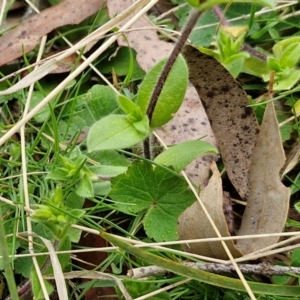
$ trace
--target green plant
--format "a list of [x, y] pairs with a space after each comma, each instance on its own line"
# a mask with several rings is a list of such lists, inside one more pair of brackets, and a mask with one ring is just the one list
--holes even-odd
[[[33, 232], [52, 241], [59, 240], [58, 250], [69, 250], [75, 248], [81, 232], [71, 228], [72, 224], [79, 223], [99, 231], [105, 228], [135, 240], [152, 241], [177, 240], [176, 221], [179, 214], [195, 200], [179, 173], [194, 158], [207, 153], [216, 153], [216, 148], [199, 140], [182, 143], [170, 147], [155, 158], [145, 159], [140, 156], [141, 143], [158, 127], [168, 122], [181, 104], [187, 83], [187, 69], [181, 56], [175, 63], [172, 80], [167, 81], [157, 103], [153, 105], [151, 98], [166, 62], [161, 62], [148, 73], [137, 92], [137, 83], [145, 77], [135, 60], [136, 56], [135, 50], [123, 47], [111, 58], [117, 47], [113, 45], [94, 61], [98, 69], [106, 74], [106, 79], [111, 80], [111, 73], [118, 92], [96, 76], [97, 84], [93, 83], [96, 75], [88, 70], [62, 90], [26, 127], [26, 149], [28, 181], [28, 192], [31, 205], [36, 211], [30, 216], [33, 221]], [[249, 33], [236, 36], [223, 29], [216, 31], [217, 25], [194, 31], [190, 36], [192, 43], [207, 47], [215, 40], [216, 50], [200, 48], [219, 59], [236, 76], [240, 75], [246, 89], [255, 95], [264, 90], [266, 85], [260, 78], [269, 81], [269, 71], [276, 70], [275, 89], [289, 91], [278, 95], [293, 107], [298, 98], [298, 54], [297, 37], [285, 38], [288, 32], [298, 29], [297, 20], [281, 20], [281, 13], [271, 12], [257, 17], [253, 14], [261, 9], [256, 3], [270, 4], [274, 1], [255, 1], [247, 5], [241, 1], [234, 1], [233, 5], [225, 9], [226, 1], [190, 1], [193, 5], [201, 9], [219, 3], [230, 17], [240, 16], [250, 12], [250, 17], [229, 24], [248, 26]], [[16, 238], [18, 232], [28, 231], [25, 221], [23, 184], [20, 175], [22, 149], [18, 140], [12, 139], [2, 146], [0, 190], [2, 196], [12, 201], [11, 206], [1, 203], [5, 229], [9, 236], [5, 241], [10, 255], [27, 254], [28, 244]], [[244, 292], [231, 291], [193, 280], [161, 294], [162, 299], [178, 299], [198, 297], [209, 299], [250, 299]], [[146, 265], [152, 262], [131, 255], [122, 249], [113, 251], [96, 266], [98, 270], [108, 272], [106, 268], [111, 267], [111, 273], [119, 275], [127, 268]], [[170, 284], [180, 282], [186, 275], [175, 274], [169, 277], [154, 276], [143, 282], [134, 279], [126, 280], [126, 287], [133, 297], [141, 296], [141, 288], [146, 292], [151, 292]], [[40, 103], [60, 82], [65, 75], [48, 75], [47, 80], [41, 79], [33, 93], [31, 109]], [[37, 298], [42, 297], [36, 273], [32, 270], [30, 258], [11, 259], [15, 272], [32, 279], [34, 293]], [[28, 93], [24, 90], [8, 96], [0, 96], [2, 110], [10, 122], [1, 122], [1, 129], [4, 133], [15, 124], [11, 115], [10, 98], [19, 99], [23, 111]], [[102, 280], [94, 283], [77, 284], [70, 296], [78, 299], [92, 286], [116, 286], [116, 284]], [[88, 25], [81, 28], [76, 26], [62, 28], [64, 37], [71, 35], [74, 40], [92, 30]], [[183, 257], [167, 253], [172, 249], [158, 251], [152, 249], [145, 252], [145, 258], [151, 250], [159, 257], [167, 257], [170, 261], [179, 261]], [[209, 25], [219, 21], [209, 8], [199, 19], [202, 25]], [[243, 49], [244, 42], [250, 44], [269, 58], [262, 61]], [[288, 123], [289, 129], [285, 133], [285, 142], [295, 138], [296, 125]], [[186, 5], [176, 13], [181, 14], [179, 27], [185, 22], [190, 10]], [[70, 265], [70, 255], [66, 255], [60, 262], [66, 271], [79, 266]], [[94, 27], [110, 19], [104, 10], [95, 20]], [[52, 43], [59, 47], [66, 44], [53, 34], [47, 45], [50, 49]], [[8, 88], [18, 80], [17, 76], [0, 83], [1, 90]], [[46, 248], [40, 245], [40, 240], [35, 236], [34, 252], [46, 252]], [[289, 111], [278, 111], [280, 121], [284, 121], [293, 114]], [[82, 208], [86, 197], [94, 203], [92, 208]], [[258, 299], [285, 299], [285, 297], [259, 295]], [[290, 176], [295, 181], [294, 191], [298, 191], [296, 174]], [[39, 259], [39, 264], [42, 268], [46, 261], [45, 257]], [[256, 76], [256, 81], [251, 77], [244, 77], [243, 72]], [[89, 128], [88, 142], [82, 139]], [[33, 51], [28, 57], [34, 58], [37, 53]], [[51, 292], [54, 288], [46, 282], [47, 287]], [[47, 267], [46, 273], [52, 273], [51, 267]], [[274, 44], [273, 52], [268, 52]]]

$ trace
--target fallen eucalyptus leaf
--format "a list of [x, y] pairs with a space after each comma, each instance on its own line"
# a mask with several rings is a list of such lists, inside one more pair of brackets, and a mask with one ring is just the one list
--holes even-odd
[[251, 162], [252, 153], [256, 143], [257, 135], [259, 130], [256, 118], [251, 108], [247, 107], [249, 103], [248, 102], [247, 96], [241, 87], [224, 67], [213, 58], [200, 52], [196, 48], [189, 46], [185, 47], [184, 55], [189, 66], [190, 80], [196, 89], [205, 108], [218, 144], [223, 161], [228, 175], [233, 185], [240, 195], [242, 199], [247, 199], [249, 195], [249, 169]]
[[[252, 164], [250, 170], [250, 196], [242, 219], [242, 223], [238, 235], [262, 234], [271, 233], [281, 233], [286, 222], [289, 205], [290, 190], [281, 183], [279, 174], [281, 169], [285, 162], [285, 156], [283, 148], [279, 129], [273, 102], [267, 104], [256, 147], [252, 156]], [[268, 237], [270, 238], [258, 239], [260, 238], [238, 240], [236, 246], [245, 254], [262, 249], [277, 242], [278, 237]]]
[[13, 60], [34, 49], [39, 42], [41, 37], [46, 34], [59, 27], [70, 24], [78, 24], [91, 15], [98, 12], [106, 1], [93, 0], [86, 3], [81, 0], [65, 0], [56, 5], [44, 10], [39, 14], [37, 14], [25, 20], [18, 26], [7, 32], [7, 33], [0, 37], [0, 65], [2, 65]]
[[[223, 237], [230, 236], [223, 210], [223, 193], [221, 176], [214, 162], [211, 167], [213, 173], [207, 186], [201, 191], [200, 198], [214, 222], [219, 231]], [[196, 201], [179, 216], [178, 223], [178, 234], [180, 240], [197, 239], [212, 238], [217, 236], [214, 230], [199, 203]], [[222, 259], [228, 259], [228, 257], [221, 243], [222, 242], [200, 242], [202, 243], [182, 244], [184, 250], [192, 253]], [[243, 254], [234, 246], [233, 241], [227, 241], [226, 244], [234, 257], [239, 257]]]

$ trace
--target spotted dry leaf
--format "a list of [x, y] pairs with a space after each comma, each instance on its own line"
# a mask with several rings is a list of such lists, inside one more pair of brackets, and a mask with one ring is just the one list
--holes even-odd
[[[184, 101], [181, 107], [170, 122], [155, 131], [167, 145], [175, 144], [184, 141], [202, 138], [205, 141], [216, 144], [209, 122], [198, 95], [194, 87], [190, 85], [186, 93]], [[119, 46], [131, 46], [137, 53], [137, 60], [141, 68], [147, 72], [159, 61], [169, 56], [175, 44], [160, 40], [155, 27], [145, 15], [137, 21], [131, 28], [136, 30], [126, 33], [127, 42], [122, 38], [118, 39]], [[216, 158], [210, 155], [199, 158], [190, 164], [185, 170], [190, 178], [194, 183], [203, 187], [207, 184], [210, 164], [211, 160]], [[125, 10], [132, 2], [132, 0], [119, 1], [114, 0], [106, 2], [111, 17]]]
[[235, 188], [243, 199], [247, 199], [249, 195], [249, 170], [251, 162], [253, 150], [255, 146], [259, 129], [255, 116], [251, 108], [248, 107], [248, 101], [247, 96], [242, 88], [224, 67], [213, 58], [202, 53], [191, 46], [185, 46], [184, 55], [188, 64], [190, 73], [190, 80], [196, 89], [204, 106], [213, 130], [228, 175]]

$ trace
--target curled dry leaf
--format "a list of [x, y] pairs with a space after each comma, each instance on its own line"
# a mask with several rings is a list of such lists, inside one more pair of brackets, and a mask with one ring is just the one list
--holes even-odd
[[282, 177], [290, 171], [298, 164], [300, 156], [300, 143], [298, 140], [292, 147], [291, 151], [288, 153], [286, 161], [281, 171], [282, 171]]
[[[224, 215], [223, 208], [223, 193], [221, 176], [214, 162], [211, 169], [213, 173], [207, 186], [200, 192], [200, 198], [209, 213], [212, 217], [216, 226], [223, 237], [227, 237], [230, 236]], [[178, 222], [178, 234], [180, 240], [212, 238], [217, 236], [215, 232], [199, 203], [197, 201], [180, 215]], [[221, 243], [219, 242], [200, 242], [202, 243], [182, 244], [182, 246], [185, 251], [210, 257], [215, 257], [221, 259], [229, 259]], [[242, 256], [242, 254], [234, 245], [232, 241], [227, 241], [226, 244], [234, 257]]]
[[249, 169], [251, 162], [252, 153], [256, 143], [257, 135], [259, 130], [256, 118], [251, 108], [247, 107], [249, 105], [247, 96], [241, 87], [225, 68], [213, 58], [200, 52], [196, 48], [186, 45], [184, 54], [188, 64], [190, 73], [190, 80], [196, 89], [204, 106], [212, 127], [213, 132], [216, 138], [227, 173], [233, 185], [240, 195], [242, 199], [247, 199], [249, 194]]
[[[201, 139], [215, 145], [216, 142], [207, 117], [198, 95], [194, 87], [190, 85], [187, 90], [184, 101], [181, 107], [177, 112], [172, 120], [165, 125], [157, 129], [156, 132], [166, 145], [170, 145], [189, 140]], [[137, 60], [141, 68], [147, 72], [159, 61], [169, 56], [175, 44], [161, 40], [157, 34], [157, 29], [149, 20], [145, 15], [137, 21], [131, 28], [136, 29], [126, 33], [126, 40], [119, 38], [118, 42], [120, 46], [131, 46], [137, 53]], [[208, 155], [197, 159], [187, 166], [185, 170], [190, 178], [194, 183], [203, 187], [207, 184], [210, 165], [211, 161], [215, 159], [215, 155]], [[113, 0], [106, 3], [111, 17], [126, 9], [132, 2], [131, 0], [119, 1]]]
[[[242, 223], [238, 235], [281, 233], [286, 221], [288, 212], [290, 192], [288, 188], [281, 183], [279, 174], [281, 169], [285, 162], [285, 157], [273, 102], [267, 105], [256, 147], [252, 156], [252, 164], [250, 170], [250, 196], [242, 219]], [[276, 243], [279, 237], [270, 237], [268, 238], [263, 238], [239, 240], [236, 245], [242, 252], [249, 253], [263, 248]]]
[[92, 0], [88, 1], [76, 0], [65, 0], [54, 6], [44, 10], [39, 14], [33, 16], [23, 21], [21, 24], [0, 37], [0, 66], [17, 58], [21, 57], [23, 53], [27, 53], [32, 50], [38, 45], [40, 38], [55, 29], [61, 26], [71, 24], [78, 24], [93, 14], [97, 13], [103, 6], [105, 2], [104, 0]]

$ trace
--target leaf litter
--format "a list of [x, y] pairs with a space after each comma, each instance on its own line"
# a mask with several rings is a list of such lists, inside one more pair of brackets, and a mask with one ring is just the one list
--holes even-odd
[[[226, 69], [212, 58], [201, 53], [188, 45], [185, 50], [185, 55], [189, 66], [190, 80], [194, 86], [189, 86], [184, 102], [180, 109], [169, 123], [155, 130], [165, 144], [175, 144], [187, 140], [203, 138], [216, 145], [215, 136], [216, 136], [226, 170], [232, 183], [243, 200], [250, 197], [250, 168], [254, 149], [256, 144], [259, 127], [252, 109], [248, 107], [247, 95]], [[140, 29], [126, 33], [126, 40], [119, 38], [118, 42], [120, 46], [128, 46], [134, 48], [137, 53], [137, 60], [141, 68], [147, 72], [156, 62], [166, 57], [171, 51], [173, 45], [159, 39], [156, 30], [149, 30], [148, 26], [153, 26], [145, 16], [135, 23], [132, 28]], [[216, 160], [216, 156], [205, 156], [193, 162], [186, 170], [189, 177], [194, 183], [203, 187], [207, 186], [208, 174], [212, 160]], [[221, 177], [218, 181], [215, 169], [211, 185], [216, 184], [220, 190], [216, 201], [207, 196], [210, 192], [203, 191], [208, 206], [217, 201], [219, 204], [212, 204], [211, 213], [215, 222], [222, 222], [221, 228], [228, 227], [223, 214], [223, 196], [220, 185]], [[130, 5], [130, 1], [108, 1], [107, 5], [111, 16]], [[220, 247], [205, 245], [207, 253], [224, 256], [224, 250]], [[196, 235], [208, 226], [201, 224], [196, 220], [194, 225], [184, 223], [191, 231], [196, 230]], [[243, 254], [233, 245], [229, 245], [235, 257]], [[207, 217], [199, 218], [199, 207], [193, 211], [197, 219], [205, 219]], [[277, 232], [281, 232], [284, 223], [277, 227]], [[245, 224], [250, 223], [251, 219], [242, 218]], [[208, 231], [203, 234], [207, 236], [216, 234]], [[231, 235], [226, 228], [224, 236]], [[187, 220], [186, 217], [180, 217], [180, 221]], [[187, 239], [185, 231], [183, 239]], [[194, 210], [191, 206], [188, 210]], [[194, 218], [188, 214], [188, 218]], [[198, 202], [193, 205], [198, 206]], [[213, 131], [210, 127], [210, 121]], [[214, 214], [217, 209], [218, 213]], [[201, 101], [197, 95], [199, 94]], [[198, 238], [194, 236], [190, 238]]]
[[223, 161], [229, 178], [242, 199], [247, 199], [249, 195], [249, 169], [251, 162], [252, 153], [256, 143], [257, 136], [259, 129], [254, 112], [247, 106], [249, 105], [246, 93], [225, 68], [213, 58], [203, 54], [195, 48], [190, 46], [186, 46], [184, 52], [185, 57], [189, 66], [190, 75], [190, 79], [197, 91], [204, 106], [209, 119], [220, 150]]
[[[190, 71], [190, 79], [195, 86], [202, 100], [205, 104], [206, 110], [212, 125], [229, 178], [242, 198], [248, 198], [246, 209], [242, 219], [242, 223], [238, 236], [253, 234], [268, 233], [279, 233], [283, 230], [287, 217], [289, 205], [289, 190], [281, 183], [279, 174], [285, 160], [281, 137], [273, 103], [268, 104], [259, 133], [257, 122], [251, 108], [247, 108], [248, 102], [245, 94], [239, 85], [215, 59], [204, 55], [194, 48], [187, 46], [185, 53]], [[210, 225], [199, 207], [195, 202], [192, 207], [188, 208], [180, 217], [179, 233], [182, 239], [202, 238], [215, 236], [215, 232], [209, 232]], [[221, 178], [217, 182], [216, 171], [214, 171], [208, 186], [201, 191], [201, 199], [223, 236], [229, 236], [228, 230], [224, 231], [225, 221], [222, 210], [223, 200]], [[264, 248], [277, 242], [278, 237], [271, 237], [262, 239], [258, 238], [239, 240], [231, 251], [234, 257]], [[201, 244], [197, 246], [193, 245], [184, 246], [190, 253], [192, 248], [197, 253], [217, 257], [225, 257], [219, 245]], [[212, 184], [216, 184], [214, 188], [210, 190]]]
[[[207, 186], [200, 192], [200, 198], [209, 213], [213, 219], [216, 226], [223, 237], [228, 237], [230, 234], [224, 214], [223, 209], [223, 192], [221, 175], [214, 162], [212, 165], [212, 175]], [[201, 239], [217, 237], [216, 233], [197, 200], [180, 215], [178, 222], [178, 232], [180, 240]], [[228, 256], [220, 242], [200, 242], [202, 243], [182, 244], [184, 250], [191, 253], [222, 259], [228, 259]], [[242, 254], [234, 245], [233, 241], [227, 241], [226, 244], [233, 256], [236, 257], [242, 256]]]
[[106, 1], [98, 0], [85, 1], [77, 0], [64, 0], [58, 4], [44, 10], [40, 13], [33, 16], [23, 21], [21, 24], [0, 37], [0, 66], [20, 57], [25, 53], [27, 53], [35, 48], [39, 44], [40, 38], [55, 29], [62, 26], [72, 24], [78, 24], [90, 16], [98, 12]]

